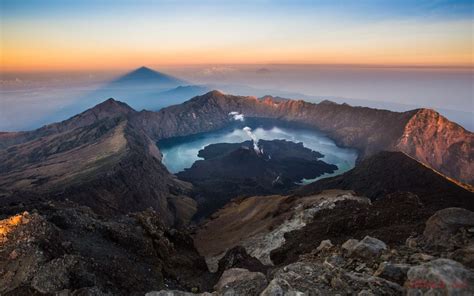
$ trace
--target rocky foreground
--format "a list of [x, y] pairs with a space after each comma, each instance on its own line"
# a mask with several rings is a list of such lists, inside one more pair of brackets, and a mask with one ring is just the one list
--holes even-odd
[[25, 212], [0, 221], [0, 295], [241, 295], [472, 295], [474, 291], [474, 212], [459, 208], [447, 208], [437, 212], [427, 220], [422, 234], [409, 237], [403, 244], [388, 244], [377, 238], [368, 235], [359, 240], [351, 238], [341, 243], [335, 243], [330, 240], [322, 240], [318, 246], [299, 256], [293, 262], [278, 265], [266, 264], [249, 255], [244, 247], [234, 247], [221, 258], [214, 273], [209, 272], [204, 260], [194, 248], [191, 237], [184, 231], [165, 227], [153, 210], [128, 215], [114, 220], [98, 216], [88, 208], [72, 204], [47, 202], [37, 211], [30, 213]]
[[21, 213], [0, 221], [0, 295], [52, 295], [58, 293], [62, 295], [142, 295], [149, 290], [166, 287], [190, 290], [197, 287], [201, 290], [208, 290], [213, 278], [209, 272], [204, 260], [194, 248], [192, 239], [186, 232], [166, 227], [157, 213], [151, 210], [110, 218], [106, 218], [96, 214], [88, 207], [69, 202], [47, 202], [39, 205], [34, 211]]
[[403, 245], [388, 246], [385, 242], [370, 236], [365, 236], [362, 240], [350, 239], [341, 244], [334, 244], [329, 240], [323, 240], [318, 247], [299, 257], [295, 262], [281, 266], [266, 266], [256, 263], [254, 258], [249, 256], [242, 247], [230, 251], [218, 264], [221, 271], [223, 266], [228, 267], [214, 286], [214, 291], [210, 293], [195, 294], [187, 292], [168, 290], [149, 292], [146, 296], [166, 295], [319, 295], [472, 295], [474, 291], [474, 212], [459, 208], [448, 208], [438, 212], [427, 220], [425, 229], [421, 235], [408, 238]]

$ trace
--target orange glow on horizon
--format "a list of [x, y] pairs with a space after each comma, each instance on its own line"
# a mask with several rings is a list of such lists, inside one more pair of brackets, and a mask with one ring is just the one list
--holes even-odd
[[223, 19], [219, 26], [199, 20], [192, 28], [176, 20], [160, 23], [149, 21], [127, 24], [117, 21], [104, 25], [98, 21], [83, 22], [77, 21], [66, 22], [42, 21], [7, 22], [0, 32], [0, 71], [48, 71], [129, 69], [141, 65], [160, 65], [164, 66], [214, 64], [324, 64], [410, 66], [441, 66], [470, 67], [474, 65], [472, 34], [472, 22], [463, 20], [457, 21], [425, 23], [416, 21], [378, 22], [369, 24], [359, 23], [349, 27], [336, 23], [315, 23], [311, 21], [300, 23], [244, 23]]
[[23, 48], [13, 49], [3, 48], [0, 53], [1, 57], [0, 71], [4, 72], [86, 70], [109, 70], [133, 68], [139, 65], [157, 64], [167, 66], [215, 64], [310, 64], [396, 66], [474, 67], [472, 54], [468, 52], [455, 54], [433, 55], [411, 55], [398, 52], [386, 53], [382, 55], [375, 52], [344, 52], [335, 50], [331, 51], [291, 50], [283, 53], [276, 50], [255, 50], [251, 51], [239, 50], [219, 50], [196, 52], [137, 52], [115, 51], [106, 52], [100, 51], [80, 51], [45, 49], [27, 49]]

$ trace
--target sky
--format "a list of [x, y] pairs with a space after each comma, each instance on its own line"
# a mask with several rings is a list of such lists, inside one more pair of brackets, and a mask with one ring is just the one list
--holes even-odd
[[147, 1], [99, 0], [95, 1], [51, 0], [0, 0], [1, 73], [11, 72], [130, 69], [140, 65], [155, 65], [159, 66], [209, 64], [327, 64], [473, 67], [473, 1], [402, 0], [316, 1]]

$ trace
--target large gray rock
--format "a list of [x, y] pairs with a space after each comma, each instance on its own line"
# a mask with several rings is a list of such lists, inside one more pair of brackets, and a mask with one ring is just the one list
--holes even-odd
[[474, 295], [474, 273], [465, 268], [463, 265], [455, 261], [448, 259], [437, 259], [427, 263], [409, 268], [407, 276], [407, 280], [404, 285], [407, 289], [408, 296], [423, 295]]
[[427, 220], [425, 229], [423, 235], [427, 243], [430, 245], [448, 248], [455, 247], [461, 247], [467, 244], [469, 239], [472, 235], [468, 230], [474, 226], [474, 212], [460, 208], [447, 208], [437, 212]]
[[350, 256], [358, 257], [366, 259], [370, 259], [376, 257], [380, 255], [382, 251], [386, 250], [387, 248], [386, 244], [382, 241], [367, 235], [364, 239], [359, 242], [352, 247], [349, 252]]
[[228, 296], [237, 295], [258, 295], [264, 290], [268, 283], [266, 279], [265, 275], [259, 272], [251, 272], [246, 269], [238, 268], [232, 268], [225, 271], [214, 288], [219, 295], [224, 295]]
[[397, 283], [402, 284], [406, 281], [407, 275], [407, 273], [411, 266], [407, 264], [399, 264], [388, 262], [382, 262], [377, 270], [374, 274], [375, 276], [383, 278]]
[[333, 245], [331, 241], [329, 240], [323, 240], [317, 248], [316, 250], [319, 252], [321, 251], [328, 250], [333, 247]]

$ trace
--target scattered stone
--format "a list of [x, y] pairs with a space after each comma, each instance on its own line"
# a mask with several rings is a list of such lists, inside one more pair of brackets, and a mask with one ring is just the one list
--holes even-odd
[[349, 272], [344, 273], [344, 279], [348, 284], [353, 291], [345, 294], [355, 294], [354, 292], [365, 290], [369, 290], [376, 295], [401, 295], [405, 289], [398, 284], [382, 278], [364, 274]]
[[9, 255], [9, 259], [11, 260], [15, 260], [18, 256], [18, 254], [17, 250], [13, 250]]
[[317, 248], [317, 252], [320, 252], [324, 250], [327, 250], [333, 247], [333, 245], [330, 240], [323, 240]]
[[218, 294], [233, 295], [257, 295], [264, 290], [267, 285], [267, 281], [265, 275], [259, 272], [251, 272], [246, 269], [238, 268], [232, 268], [225, 271], [214, 288]]
[[289, 283], [282, 279], [273, 279], [265, 289], [260, 295], [261, 296], [283, 296], [289, 294], [288, 291], [295, 292], [296, 296], [297, 295], [302, 292], [291, 290], [291, 285], [290, 287]]
[[420, 295], [474, 295], [474, 273], [465, 268], [461, 263], [448, 259], [437, 259], [418, 266], [411, 267], [407, 274], [407, 280], [404, 285], [407, 289], [407, 295], [411, 296]]
[[417, 247], [418, 246], [418, 242], [416, 238], [410, 237], [408, 238], [407, 239], [405, 245], [410, 248], [414, 248], [413, 249]]
[[363, 264], [360, 264], [354, 269], [359, 272], [359, 271], [363, 270], [366, 266], [366, 263], [361, 263]]
[[359, 243], [359, 240], [355, 239], [349, 239], [344, 243], [343, 243], [341, 247], [344, 252], [349, 253], [350, 253], [355, 246], [356, 245]]
[[353, 246], [349, 253], [350, 256], [358, 257], [366, 259], [372, 259], [380, 255], [382, 251], [388, 249], [385, 243], [375, 238], [367, 236], [365, 238]]
[[344, 258], [338, 255], [333, 255], [326, 258], [323, 264], [329, 268], [342, 267], [346, 262]]
[[337, 290], [345, 290], [347, 287], [347, 283], [343, 282], [340, 277], [336, 276], [333, 276], [331, 280], [331, 287]]
[[410, 260], [414, 262], [424, 262], [429, 261], [434, 259], [434, 256], [428, 255], [430, 254], [420, 253], [416, 253], [410, 256]]
[[[204, 260], [194, 248], [192, 238], [183, 230], [176, 231], [164, 226], [159, 215], [151, 210], [128, 215], [109, 217], [100, 217], [86, 208], [73, 203], [57, 202], [52, 207], [50, 203], [38, 204], [38, 210], [12, 216], [0, 221], [0, 295], [32, 295], [45, 294], [95, 295], [90, 288], [95, 287], [100, 291], [118, 295], [143, 294], [148, 291], [163, 289], [164, 283], [171, 283], [174, 289], [189, 290], [193, 287], [198, 287], [201, 292], [213, 287], [214, 279], [208, 271]], [[88, 231], [88, 225], [95, 225], [92, 237]]]

